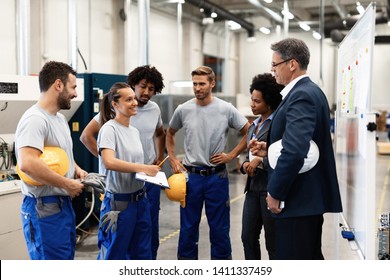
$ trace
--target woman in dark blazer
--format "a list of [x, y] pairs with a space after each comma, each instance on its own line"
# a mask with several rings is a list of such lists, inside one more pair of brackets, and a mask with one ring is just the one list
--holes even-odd
[[[241, 237], [244, 248], [245, 259], [250, 260], [257, 260], [261, 259], [260, 241], [259, 241], [261, 230], [264, 226], [266, 247], [269, 259], [275, 259], [275, 251], [274, 222], [267, 208], [266, 201], [268, 176], [267, 167], [263, 162], [263, 158], [252, 156], [249, 151], [247, 156], [240, 169], [243, 174], [248, 174], [245, 189], [246, 194], [243, 211], [242, 226], [242, 232]], [[270, 74], [262, 74], [254, 77], [250, 86], [251, 100], [251, 107], [253, 115], [259, 115], [261, 116], [254, 120], [248, 130], [247, 139], [247, 144], [252, 139], [256, 139], [259, 141], [266, 141], [268, 132], [274, 112], [281, 101], [281, 97], [280, 92], [284, 87], [277, 84], [274, 77]]]

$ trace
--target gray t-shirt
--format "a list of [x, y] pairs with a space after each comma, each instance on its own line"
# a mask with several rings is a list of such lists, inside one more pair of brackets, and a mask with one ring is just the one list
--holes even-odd
[[212, 102], [204, 107], [197, 104], [194, 98], [178, 106], [171, 119], [169, 126], [177, 131], [184, 127], [184, 145], [185, 155], [183, 163], [187, 165], [192, 165], [213, 166], [209, 160], [211, 155], [224, 151], [226, 145], [229, 127], [240, 131], [248, 121], [232, 104], [213, 96]]
[[127, 127], [120, 124], [114, 120], [110, 120], [104, 124], [100, 130], [98, 136], [97, 141], [99, 153], [99, 174], [106, 174], [106, 189], [113, 193], [131, 193], [143, 188], [144, 183], [135, 179], [135, 173], [127, 173], [108, 170], [105, 167], [100, 154], [101, 149], [106, 148], [113, 150], [116, 158], [129, 162], [144, 164], [144, 158], [142, 146], [138, 130], [131, 126]]
[[[24, 113], [19, 122], [16, 130], [15, 139], [15, 148], [16, 156], [18, 156], [18, 149], [25, 147], [32, 147], [41, 150], [43, 153], [43, 148], [50, 146], [59, 147], [66, 151], [69, 161], [69, 167], [66, 176], [68, 178], [74, 178], [75, 168], [72, 148], [73, 148], [72, 140], [68, 123], [64, 115], [58, 113], [55, 115], [51, 115], [37, 105], [36, 103]], [[65, 189], [47, 185], [38, 187], [27, 184], [22, 181], [22, 194], [30, 196], [39, 197], [53, 195], [69, 195]]]
[[152, 164], [156, 158], [156, 152], [154, 140], [154, 135], [157, 128], [162, 127], [163, 123], [161, 118], [161, 114], [159, 106], [153, 101], [149, 101], [147, 104], [142, 107], [138, 106], [137, 109], [137, 114], [131, 118], [131, 125], [138, 129], [143, 147], [144, 153], [145, 164]]
[[[154, 101], [150, 101], [142, 107], [138, 106], [136, 115], [131, 117], [131, 126], [137, 128], [140, 133], [140, 137], [144, 153], [144, 160], [145, 164], [152, 164], [156, 158], [156, 153], [154, 141], [154, 136], [156, 128], [162, 127], [163, 123], [161, 118], [161, 114], [159, 106]], [[100, 113], [93, 118], [96, 122], [100, 123]]]

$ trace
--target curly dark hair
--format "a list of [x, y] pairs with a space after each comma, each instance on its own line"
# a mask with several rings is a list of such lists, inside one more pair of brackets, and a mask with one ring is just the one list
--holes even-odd
[[149, 65], [143, 65], [145, 66], [140, 66], [136, 68], [128, 74], [127, 81], [127, 82], [134, 91], [135, 85], [137, 85], [141, 80], [145, 79], [147, 83], [151, 83], [153, 84], [155, 89], [155, 93], [159, 94], [165, 86], [163, 82], [163, 78], [161, 73], [154, 67]]
[[266, 104], [270, 106], [272, 111], [276, 110], [276, 109], [282, 100], [282, 96], [280, 93], [284, 86], [276, 83], [276, 81], [273, 75], [269, 73], [260, 74], [255, 76], [252, 80], [252, 84], [250, 86], [250, 94], [255, 90], [260, 91], [264, 100]]

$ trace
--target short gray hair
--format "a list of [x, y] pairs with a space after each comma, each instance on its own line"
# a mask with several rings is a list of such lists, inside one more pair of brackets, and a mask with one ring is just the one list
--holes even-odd
[[299, 39], [293, 38], [287, 38], [271, 45], [271, 50], [280, 54], [283, 60], [291, 59], [295, 59], [299, 64], [302, 70], [306, 70], [308, 66], [310, 59], [310, 52], [305, 42]]

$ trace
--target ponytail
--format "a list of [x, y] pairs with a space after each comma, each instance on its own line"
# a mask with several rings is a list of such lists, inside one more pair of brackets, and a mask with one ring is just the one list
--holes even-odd
[[102, 101], [101, 105], [100, 118], [100, 124], [102, 125], [108, 121], [115, 118], [116, 114], [116, 113], [113, 106], [112, 107], [112, 102], [118, 102], [120, 95], [118, 91], [121, 89], [130, 87], [129, 85], [123, 82], [118, 82], [114, 84], [113, 84], [108, 93], [105, 94]]

